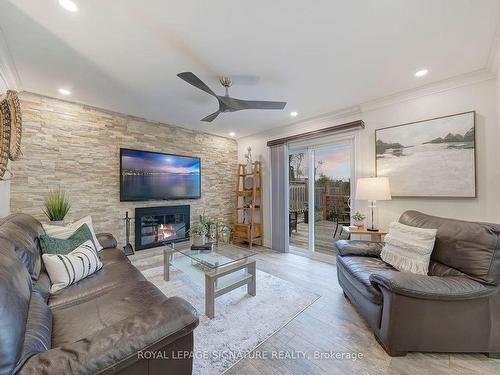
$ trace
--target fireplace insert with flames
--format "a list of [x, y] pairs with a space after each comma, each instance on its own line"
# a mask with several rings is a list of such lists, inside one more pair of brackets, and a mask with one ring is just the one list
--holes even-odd
[[178, 206], [168, 206], [140, 208], [135, 208], [135, 238], [136, 250], [140, 250], [164, 245], [173, 242], [189, 241], [190, 211], [190, 205], [180, 205]]

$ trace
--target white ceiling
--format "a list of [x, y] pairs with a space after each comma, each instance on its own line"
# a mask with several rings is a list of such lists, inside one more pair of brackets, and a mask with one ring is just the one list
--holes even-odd
[[[390, 94], [486, 67], [495, 43], [495, 35], [500, 13], [500, 0], [251, 0], [143, 0], [74, 0], [80, 10], [73, 14], [60, 7], [57, 0], [0, 0], [0, 25], [24, 90], [59, 97], [58, 88], [64, 87], [72, 90], [71, 100], [149, 119], [226, 136], [232, 130], [240, 137], [354, 105]], [[216, 99], [175, 77], [181, 71], [193, 71], [217, 93], [224, 93], [216, 78], [222, 74], [235, 77], [230, 94], [236, 98], [288, 101], [285, 111], [245, 111], [223, 114], [209, 125], [198, 120], [218, 109]], [[414, 72], [423, 67], [429, 68], [429, 74], [421, 79], [414, 78]], [[299, 117], [290, 118], [290, 111], [299, 111]]]

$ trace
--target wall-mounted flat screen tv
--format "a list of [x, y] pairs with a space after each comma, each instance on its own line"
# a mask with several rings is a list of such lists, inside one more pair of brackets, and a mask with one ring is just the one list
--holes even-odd
[[196, 199], [201, 197], [201, 158], [136, 150], [126, 149], [121, 148], [120, 151], [120, 201], [129, 201], [163, 200], [182, 199]]

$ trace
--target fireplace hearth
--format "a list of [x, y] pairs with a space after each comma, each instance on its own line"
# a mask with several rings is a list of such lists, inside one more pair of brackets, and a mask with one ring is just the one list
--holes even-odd
[[140, 250], [165, 245], [174, 242], [189, 241], [190, 215], [190, 205], [179, 205], [177, 206], [169, 206], [138, 208], [135, 209], [135, 240], [136, 250]]

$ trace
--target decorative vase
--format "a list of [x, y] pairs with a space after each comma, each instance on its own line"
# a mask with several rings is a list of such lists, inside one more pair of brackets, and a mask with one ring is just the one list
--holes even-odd
[[244, 182], [244, 188], [247, 189], [252, 189], [253, 187], [253, 176], [246, 176]]
[[203, 235], [197, 235], [193, 236], [193, 245], [196, 246], [200, 246], [205, 245], [205, 236]]
[[360, 228], [364, 227], [364, 221], [366, 220], [362, 219], [364, 220], [357, 220], [353, 219], [353, 224], [359, 228]]
[[221, 231], [220, 238], [222, 243], [229, 243], [230, 237], [230, 228], [226, 227], [224, 227]]
[[250, 174], [253, 173], [253, 163], [251, 159], [247, 159], [247, 164], [246, 173]]
[[50, 225], [59, 226], [65, 226], [65, 221], [63, 220], [59, 220], [57, 221], [49, 221]]

